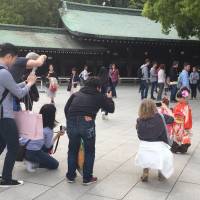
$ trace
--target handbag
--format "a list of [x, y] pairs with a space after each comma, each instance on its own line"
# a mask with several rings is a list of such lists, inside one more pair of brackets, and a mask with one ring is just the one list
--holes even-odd
[[58, 82], [56, 78], [52, 77], [48, 80], [50, 81], [49, 90], [54, 93], [55, 92], [57, 91], [58, 87]]
[[22, 162], [23, 161], [25, 157], [26, 149], [27, 146], [31, 140], [28, 140], [24, 145], [20, 145], [18, 149], [17, 158], [16, 156], [16, 161]]
[[43, 124], [42, 115], [40, 114], [34, 113], [30, 111], [20, 111], [18, 112], [14, 112], [14, 115], [18, 130], [20, 138], [21, 137], [27, 139], [34, 140], [43, 139]]

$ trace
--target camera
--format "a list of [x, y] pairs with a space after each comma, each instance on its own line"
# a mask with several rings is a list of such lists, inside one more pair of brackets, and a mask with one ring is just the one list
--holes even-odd
[[162, 103], [161, 102], [157, 102], [156, 105], [156, 107], [161, 107], [162, 105]]

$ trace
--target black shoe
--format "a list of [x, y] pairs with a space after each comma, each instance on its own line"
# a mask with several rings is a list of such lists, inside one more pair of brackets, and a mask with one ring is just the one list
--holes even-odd
[[67, 177], [67, 182], [70, 183], [75, 183], [75, 179], [69, 179], [67, 176], [66, 179]]
[[156, 100], [156, 98], [155, 97], [151, 97], [152, 100]]
[[11, 180], [7, 181], [2, 179], [0, 181], [0, 188], [5, 188], [17, 186], [23, 185], [25, 183], [23, 181], [15, 180]]
[[76, 174], [74, 178], [68, 177], [67, 173], [66, 175], [66, 178], [68, 183], [74, 183], [77, 176]]
[[98, 178], [97, 180], [97, 177], [92, 177], [90, 181], [87, 181], [83, 180], [83, 185], [87, 186], [97, 182]]

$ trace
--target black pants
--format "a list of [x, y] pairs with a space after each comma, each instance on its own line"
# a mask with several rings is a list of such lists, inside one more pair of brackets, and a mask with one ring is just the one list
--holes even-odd
[[0, 120], [0, 155], [1, 155], [7, 145], [7, 152], [4, 163], [2, 175], [2, 179], [7, 180], [9, 180], [8, 181], [12, 179], [12, 173], [14, 166], [18, 150], [19, 144], [18, 133], [15, 121], [12, 119], [5, 118]]
[[192, 98], [196, 98], [197, 96], [197, 84], [192, 84], [190, 85], [191, 87], [191, 96]]

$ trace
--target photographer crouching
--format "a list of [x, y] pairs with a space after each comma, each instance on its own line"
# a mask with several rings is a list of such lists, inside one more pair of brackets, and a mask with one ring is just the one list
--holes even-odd
[[61, 130], [55, 135], [57, 136], [53, 137], [53, 130], [56, 125], [55, 117], [56, 115], [56, 107], [52, 104], [44, 104], [40, 110], [40, 114], [42, 115], [43, 121], [43, 135], [44, 135], [43, 139], [35, 140], [30, 140], [22, 138], [20, 139], [20, 143], [21, 145], [25, 145], [26, 149], [25, 154], [26, 164], [26, 168], [28, 172], [35, 172], [37, 168], [45, 168], [50, 170], [54, 170], [58, 168], [59, 164], [59, 162], [49, 154], [52, 152], [54, 143], [55, 143], [60, 136], [64, 135], [65, 130]]

